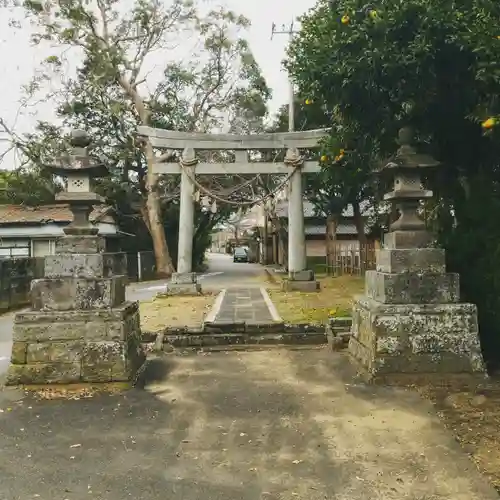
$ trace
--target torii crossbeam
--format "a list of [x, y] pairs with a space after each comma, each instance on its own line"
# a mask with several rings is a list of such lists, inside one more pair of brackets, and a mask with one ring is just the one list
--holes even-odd
[[[289, 225], [288, 262], [290, 288], [305, 290], [317, 290], [317, 285], [313, 272], [306, 269], [306, 252], [304, 226], [302, 174], [319, 172], [321, 167], [317, 161], [303, 161], [299, 153], [299, 149], [311, 149], [318, 148], [318, 142], [329, 132], [325, 129], [291, 132], [241, 135], [237, 134], [214, 134], [172, 131], [142, 126], [138, 130], [138, 134], [148, 139], [153, 147], [157, 148], [184, 151], [179, 163], [155, 163], [153, 173], [181, 175], [179, 238], [177, 272], [173, 278], [173, 284], [169, 287], [172, 293], [193, 293], [199, 291], [200, 287], [192, 270], [192, 253], [194, 229], [194, 186], [191, 179], [195, 174], [204, 175], [222, 175], [291, 174], [289, 185], [289, 200], [288, 221]], [[192, 152], [198, 150], [229, 150], [235, 152], [235, 163], [204, 163], [192, 158], [187, 162], [182, 160], [188, 151]], [[286, 150], [287, 154], [283, 163], [269, 162], [250, 162], [248, 152], [257, 150]]]

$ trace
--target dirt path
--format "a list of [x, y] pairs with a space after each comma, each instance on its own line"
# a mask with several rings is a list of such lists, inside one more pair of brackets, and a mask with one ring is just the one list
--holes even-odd
[[235, 352], [166, 357], [152, 362], [148, 371], [150, 380], [146, 391], [131, 391], [118, 396], [103, 396], [77, 401], [26, 401], [17, 405], [0, 401], [0, 447], [7, 460], [0, 461], [0, 498], [12, 500], [31, 498], [50, 499], [91, 499], [122, 500], [126, 498], [203, 500], [367, 500], [497, 500], [498, 496], [437, 418], [431, 405], [412, 391], [352, 385], [348, 365], [343, 354], [334, 355], [325, 349], [295, 351], [281, 350], [241, 353]]

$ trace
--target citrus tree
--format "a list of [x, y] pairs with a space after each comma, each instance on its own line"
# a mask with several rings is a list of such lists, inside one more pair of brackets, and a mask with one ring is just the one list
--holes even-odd
[[[500, 345], [500, 268], [498, 261], [500, 246], [500, 230], [493, 214], [500, 208], [500, 129], [497, 125], [500, 112], [500, 4], [492, 0], [405, 0], [380, 0], [372, 4], [356, 0], [321, 1], [301, 18], [301, 30], [290, 46], [287, 66], [302, 94], [327, 109], [331, 120], [331, 136], [324, 146], [324, 176], [343, 192], [360, 197], [370, 193], [370, 177], [377, 166], [395, 152], [398, 128], [409, 125], [414, 128], [419, 149], [436, 157], [442, 164], [431, 181], [436, 198], [428, 219], [438, 232], [441, 242], [448, 250], [449, 267], [461, 273], [463, 298], [478, 303], [483, 345], [491, 355]], [[335, 159], [342, 156], [342, 168], [334, 168]]]

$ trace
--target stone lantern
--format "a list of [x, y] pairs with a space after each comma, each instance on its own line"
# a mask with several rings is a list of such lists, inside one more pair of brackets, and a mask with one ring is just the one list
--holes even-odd
[[349, 350], [351, 358], [368, 379], [384, 379], [391, 376], [430, 375], [484, 374], [485, 370], [479, 343], [476, 305], [460, 303], [459, 276], [455, 273], [446, 273], [444, 249], [432, 247], [433, 238], [418, 215], [419, 201], [431, 198], [432, 192], [423, 188], [421, 182], [422, 170], [438, 166], [438, 162], [430, 156], [418, 154], [411, 144], [411, 130], [402, 128], [399, 135], [400, 147], [394, 158], [382, 168], [383, 173], [392, 173], [394, 180], [393, 190], [383, 197], [396, 205], [401, 213], [399, 219], [391, 224], [389, 232], [385, 235], [383, 247], [376, 253], [376, 270], [366, 271], [365, 295], [356, 299], [354, 306]]
[[60, 158], [57, 164], [47, 166], [53, 174], [65, 177], [67, 181], [67, 190], [56, 195], [56, 202], [68, 204], [73, 215], [73, 222], [64, 229], [65, 235], [98, 235], [98, 229], [92, 226], [89, 220], [89, 216], [94, 206], [103, 203], [104, 199], [93, 191], [93, 181], [97, 178], [109, 175], [108, 169], [105, 165], [95, 162], [88, 154], [88, 148], [90, 144], [90, 139], [84, 131], [74, 130], [71, 135], [71, 144], [72, 148], [71, 153]]
[[421, 179], [421, 170], [439, 166], [439, 162], [427, 155], [418, 154], [411, 144], [412, 138], [411, 128], [400, 129], [399, 140], [400, 147], [394, 159], [386, 164], [383, 171], [392, 175], [394, 179], [393, 190], [385, 195], [384, 199], [396, 205], [400, 212], [400, 218], [390, 225], [390, 231], [425, 231], [425, 223], [418, 215], [418, 209], [421, 200], [430, 199], [433, 195], [432, 191], [423, 189]]
[[107, 175], [107, 168], [93, 161], [88, 154], [89, 139], [85, 133], [76, 131], [72, 134], [72, 152], [49, 167], [53, 173], [67, 177], [67, 190], [57, 195], [56, 202], [69, 204], [73, 217], [72, 223], [63, 229], [65, 234], [56, 241], [56, 254], [45, 256], [44, 278], [31, 281], [31, 310], [20, 312], [15, 316], [12, 354], [6, 383], [10, 385], [126, 381], [132, 379], [145, 358], [141, 347], [138, 303], [125, 301], [126, 271], [126, 255], [122, 253], [105, 253], [105, 238], [88, 220], [94, 205], [102, 203], [103, 199], [91, 190], [94, 177]]

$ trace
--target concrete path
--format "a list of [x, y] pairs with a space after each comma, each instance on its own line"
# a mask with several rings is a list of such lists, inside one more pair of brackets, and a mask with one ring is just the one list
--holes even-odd
[[411, 391], [354, 385], [345, 356], [323, 349], [313, 350], [230, 353], [190, 356], [170, 356], [151, 362], [148, 370], [149, 382], [145, 391], [135, 390], [119, 395], [67, 401], [35, 401], [27, 399], [19, 405], [11, 401], [7, 392], [0, 396], [0, 446], [4, 459], [0, 461], [0, 499], [25, 500], [35, 498], [42, 500], [122, 500], [130, 498], [145, 500], [446, 500], [498, 500], [498, 496], [437, 418], [432, 407]]
[[205, 290], [220, 290], [226, 288], [242, 287], [249, 288], [258, 288], [262, 286], [262, 281], [264, 274], [264, 266], [254, 263], [234, 263], [231, 255], [214, 253], [207, 253], [207, 258], [208, 270], [205, 277], [200, 282]]
[[245, 323], [249, 324], [270, 323], [281, 320], [276, 311], [265, 289], [263, 288], [229, 288], [223, 290], [214, 305], [206, 320], [207, 321], [215, 324], [222, 323]]

